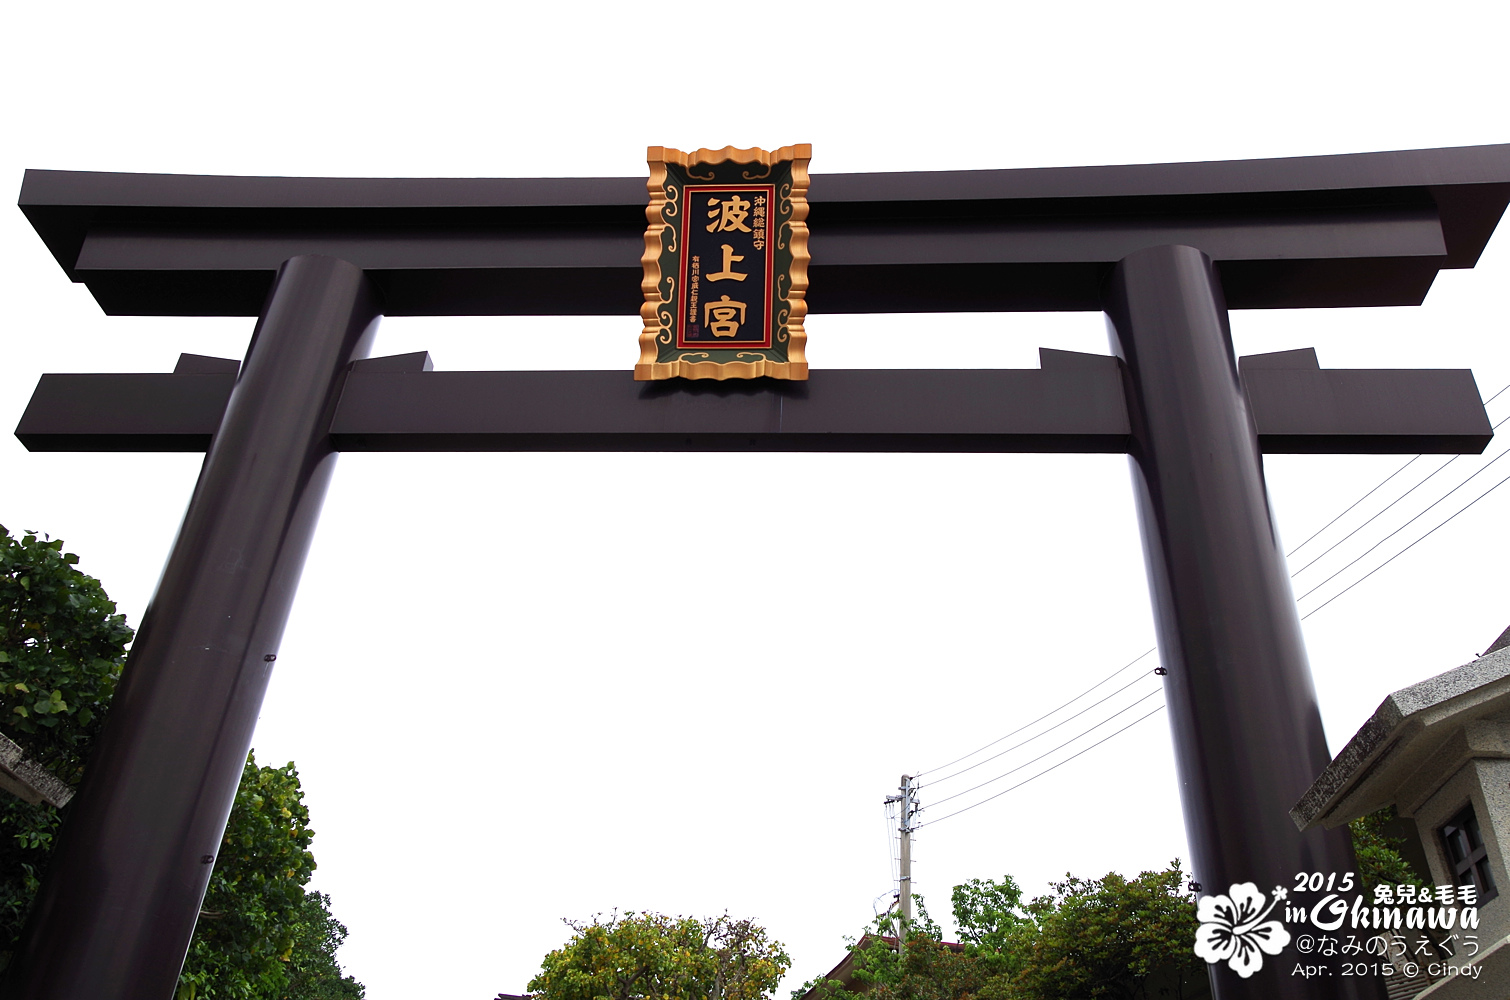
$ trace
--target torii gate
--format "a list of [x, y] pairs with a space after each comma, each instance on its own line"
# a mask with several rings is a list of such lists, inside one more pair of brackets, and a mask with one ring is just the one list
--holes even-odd
[[[1115, 358], [1045, 350], [1041, 370], [813, 371], [809, 382], [636, 382], [625, 372], [431, 372], [427, 354], [366, 359], [379, 315], [638, 314], [646, 191], [643, 179], [334, 179], [216, 177], [28, 171], [19, 203], [70, 278], [83, 282], [108, 314], [258, 316], [244, 362], [183, 356], [174, 374], [44, 376], [16, 433], [30, 450], [209, 451], [201, 475], [5, 986], [16, 1000], [167, 1000], [187, 949], [337, 451], [350, 450], [1125, 452], [1131, 456], [1194, 874], [1206, 887], [1288, 884], [1298, 871], [1348, 871], [1353, 862], [1345, 831], [1297, 833], [1287, 812], [1329, 761], [1294, 602], [1264, 490], [1261, 453], [1481, 453], [1493, 434], [1469, 371], [1322, 371], [1310, 350], [1235, 360], [1226, 309], [1420, 304], [1440, 268], [1472, 268], [1510, 199], [1510, 145], [1342, 156], [1143, 166], [815, 176], [810, 191], [813, 312], [1105, 310]], [[1215, 965], [1212, 981], [1220, 998], [1383, 997], [1375, 979], [1303, 979], [1271, 967], [1247, 980]]]

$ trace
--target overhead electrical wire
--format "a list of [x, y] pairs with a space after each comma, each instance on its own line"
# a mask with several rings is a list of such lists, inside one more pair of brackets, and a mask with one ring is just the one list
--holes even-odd
[[1131, 687], [1148, 679], [1148, 675], [1140, 674], [1123, 686], [1050, 727], [995, 754], [951, 774], [928, 783], [931, 786], [956, 777], [1030, 743], [1062, 726]]
[[1320, 610], [1389, 564], [1459, 515], [1510, 480], [1510, 476], [1507, 476], [1473, 500], [1391, 557], [1326, 601], [1301, 617], [1303, 621]]
[[937, 800], [930, 804], [935, 806], [970, 793], [991, 784], [1048, 756], [1081, 738], [1147, 699], [1161, 692], [1157, 689], [1147, 693], [1095, 725], [1032, 759], [996, 777], [965, 790]]
[[947, 763], [926, 771], [920, 772], [912, 777], [919, 778], [951, 766], [978, 754], [1050, 717], [1059, 711], [1082, 698], [1127, 670], [1156, 651], [1157, 647], [1152, 647], [1079, 694], [1057, 707], [978, 749]]
[[[1292, 572], [1292, 578], [1308, 569], [1351, 538], [1425, 483], [1463, 456], [1459, 454], [1453, 456], [1405, 492], [1354, 529], [1304, 566]], [[1492, 427], [1491, 430], [1496, 430], [1510, 419], [1506, 417]]]
[[935, 819], [919, 824], [919, 826], [932, 825], [980, 806], [1027, 784], [1088, 752], [1164, 709], [1165, 705], [1161, 704], [1149, 712], [1098, 741], [1072, 755], [1008, 788], [1000, 791], [987, 798]]
[[[1415, 546], [1462, 513], [1508, 482], [1510, 482], [1510, 476], [1507, 476], [1476, 497], [1471, 501], [1455, 512], [1443, 521], [1429, 530], [1413, 541], [1403, 549], [1393, 555], [1383, 563], [1371, 570], [1357, 581], [1355, 581], [1342, 591], [1330, 598], [1321, 605], [1306, 614], [1302, 616], [1302, 620], [1309, 617], [1359, 584], [1386, 566], [1400, 556]], [[994, 794], [971, 805], [934, 819], [928, 820], [928, 824], [935, 823], [967, 811], [1003, 795], [1010, 791], [1014, 790], [1057, 768], [1096, 747], [1129, 728], [1154, 714], [1166, 706], [1161, 705], [1128, 725], [1121, 728], [1109, 735], [1059, 762], [1032, 776], [1008, 788]], [[1083, 731], [1076, 736], [1062, 743], [1038, 757], [1026, 762], [1023, 764], [996, 777], [964, 791], [947, 797], [930, 804], [935, 806], [939, 804], [964, 795], [993, 783], [1000, 779], [1018, 771], [1064, 747], [1093, 731], [1097, 728], [1141, 702], [1152, 696], [1156, 692], [1150, 692], [1137, 700], [1105, 719], [1088, 729]], [[1464, 480], [1458, 487], [1454, 487], [1454, 491], [1464, 485], [1469, 480]], [[1115, 692], [1100, 701], [1104, 702], [1118, 692]], [[1506, 452], [1502, 452], [1500, 456], [1496, 456], [1495, 460], [1507, 453], [1510, 453], [1510, 448]], [[1119, 692], [1133, 685], [1129, 684], [1118, 690]], [[1489, 466], [1487, 464], [1477, 471], [1482, 471]], [[1469, 476], [1470, 481], [1474, 476]], [[1397, 528], [1395, 534], [1399, 533]], [[1078, 714], [1083, 714], [1084, 710]], [[1476, 477], [1477, 472], [1473, 473]], [[964, 773], [962, 771], [956, 773]], [[919, 824], [920, 826], [927, 824]], [[1101, 702], [1095, 703], [1100, 704]]]
[[[1395, 477], [1424, 456], [1419, 454], [1410, 459], [1346, 508], [1305, 540], [1285, 554], [1287, 558], [1294, 555], [1373, 494]], [[1509, 383], [1484, 401], [1482, 405], [1486, 407], [1510, 388]]]
[[[1155, 651], [1155, 646], [1061, 705], [986, 745], [953, 761], [920, 773], [918, 778], [954, 765], [984, 751], [1046, 719], [1086, 696], [1136, 664]], [[927, 822], [931, 824], [973, 809], [1022, 786], [1084, 754], [1156, 713], [1165, 706], [1161, 704], [1151, 711], [1089, 746], [1037, 773], [980, 801]], [[1302, 620], [1308, 618], [1389, 564], [1459, 515], [1510, 480], [1507, 476], [1389, 558], [1322, 604], [1303, 615]], [[1087, 729], [1037, 757], [992, 779], [934, 802], [929, 806], [936, 806], [994, 783], [1062, 749], [1149, 698], [1156, 692], [1151, 691]], [[946, 781], [1019, 748], [1071, 721], [1137, 683], [1140, 677], [1047, 729], [993, 755], [934, 781], [930, 785]], [[1315, 588], [1302, 595], [1302, 599], [1359, 561], [1440, 503], [1505, 455], [1510, 453], [1508, 448], [1485, 464], [1430, 505]], [[1291, 575], [1293, 577], [1319, 560], [1434, 476], [1459, 456], [1454, 456], [1366, 521], [1347, 536]], [[1417, 455], [1392, 473], [1289, 553], [1299, 551], [1422, 456]], [[1483, 402], [1485, 407], [1509, 389], [1507, 385]], [[1510, 419], [1506, 417], [1492, 427], [1496, 430]]]
[[901, 857], [896, 855], [898, 851], [897, 836], [897, 826], [894, 821], [895, 811], [895, 802], [886, 802], [886, 810], [882, 817], [882, 821], [886, 826], [886, 853], [891, 859], [891, 881], [894, 882], [901, 878]]
[[1287, 559], [1303, 548], [1386, 484], [1397, 475], [1424, 456], [1418, 454], [1410, 459], [1383, 480], [1354, 502], [1311, 536], [1285, 554]]
[[1297, 602], [1311, 595], [1371, 553], [1391, 538], [1423, 516], [1496, 462], [1510, 453], [1510, 448], [1507, 448], [1414, 516], [1327, 578], [1297, 598]]

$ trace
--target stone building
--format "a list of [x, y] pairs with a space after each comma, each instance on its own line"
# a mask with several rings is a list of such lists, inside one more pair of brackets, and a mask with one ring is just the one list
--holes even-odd
[[41, 765], [25, 756], [24, 749], [0, 732], [0, 789], [33, 804], [44, 803], [60, 808], [70, 801], [74, 793], [73, 789]]
[[1475, 885], [1479, 902], [1478, 950], [1473, 956], [1460, 950], [1453, 961], [1477, 966], [1477, 979], [1458, 977], [1390, 984], [1392, 996], [1417, 996], [1423, 1000], [1510, 996], [1510, 632], [1508, 628], [1487, 653], [1474, 661], [1391, 694], [1325, 770], [1291, 812], [1297, 826], [1332, 828], [1393, 805], [1407, 843], [1401, 852], [1438, 885]]

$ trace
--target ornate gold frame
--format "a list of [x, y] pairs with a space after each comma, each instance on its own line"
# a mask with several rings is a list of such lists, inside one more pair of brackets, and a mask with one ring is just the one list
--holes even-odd
[[[740, 149], [730, 146], [718, 150], [700, 149], [690, 153], [661, 146], [647, 147], [649, 167], [647, 221], [642, 267], [642, 331], [639, 338], [641, 353], [633, 373], [636, 381], [671, 378], [714, 379], [769, 377], [797, 380], [807, 380], [805, 319], [809, 261], [807, 215], [808, 166], [813, 148], [805, 143], [768, 151], [758, 148]], [[682, 208], [679, 190], [667, 191], [667, 163], [689, 169], [699, 165], [731, 162], [766, 167], [764, 174], [745, 170], [745, 180], [761, 180], [775, 164], [791, 161], [790, 217], [791, 289], [784, 295], [790, 310], [785, 318], [787, 361], [779, 362], [762, 357], [754, 361], [721, 363], [694, 359], [708, 356], [705, 352], [687, 351], [671, 362], [660, 362], [658, 344], [669, 342], [674, 319], [664, 308], [670, 303], [677, 276], [662, 274], [660, 263], [664, 238], [675, 239], [677, 214]]]

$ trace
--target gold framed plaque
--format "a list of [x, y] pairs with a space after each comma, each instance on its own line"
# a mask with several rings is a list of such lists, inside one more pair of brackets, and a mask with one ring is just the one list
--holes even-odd
[[635, 380], [769, 377], [804, 380], [808, 377], [804, 326], [808, 260], [807, 198], [810, 144], [797, 144], [769, 152], [762, 149], [700, 149], [691, 153], [658, 146], [648, 147], [649, 197], [643, 264], [640, 353]]

